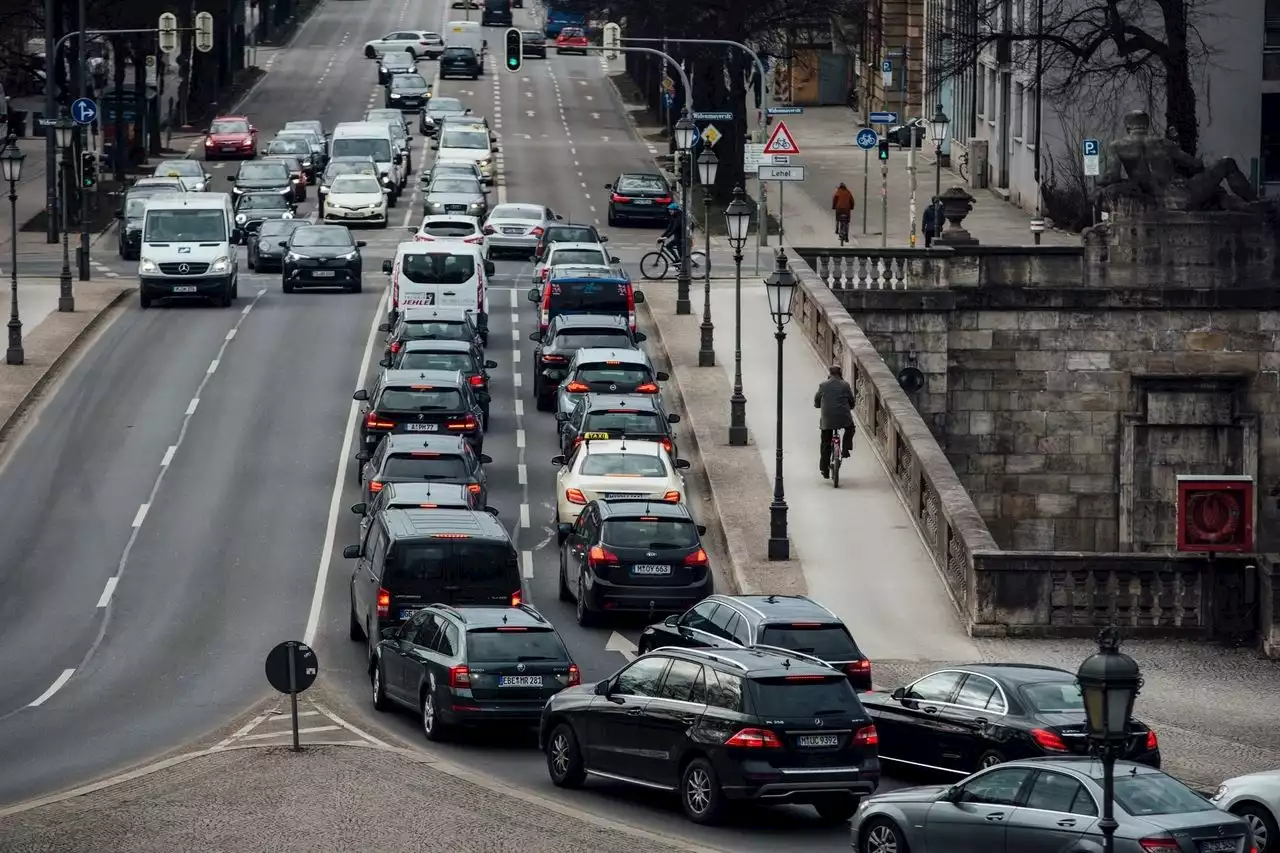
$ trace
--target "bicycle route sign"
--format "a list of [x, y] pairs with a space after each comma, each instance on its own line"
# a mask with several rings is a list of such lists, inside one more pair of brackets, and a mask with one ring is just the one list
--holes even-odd
[[875, 131], [869, 128], [864, 128], [859, 130], [856, 136], [856, 140], [857, 144], [862, 150], [867, 151], [874, 149], [878, 146], [879, 136]]

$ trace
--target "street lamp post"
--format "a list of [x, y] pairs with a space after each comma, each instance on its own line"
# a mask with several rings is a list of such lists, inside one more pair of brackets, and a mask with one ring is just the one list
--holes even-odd
[[1103, 834], [1103, 853], [1114, 853], [1114, 834], [1118, 826], [1113, 809], [1115, 763], [1127, 740], [1135, 700], [1142, 683], [1139, 668], [1134, 660], [1119, 650], [1119, 632], [1112, 626], [1101, 631], [1098, 638], [1099, 651], [1084, 661], [1078, 669], [1077, 678], [1082, 693], [1086, 716], [1087, 736], [1092, 746], [1100, 752], [1103, 765], [1103, 792], [1102, 815], [1098, 828]]
[[75, 311], [69, 253], [69, 239], [67, 218], [69, 202], [69, 181], [71, 145], [74, 137], [75, 125], [70, 119], [59, 118], [55, 125], [55, 136], [57, 145], [62, 153], [62, 188], [59, 206], [62, 214], [62, 267], [59, 277], [59, 288], [58, 311], [63, 312]]
[[682, 211], [682, 254], [677, 282], [676, 314], [687, 315], [692, 313], [690, 294], [691, 278], [690, 255], [691, 246], [690, 231], [688, 226], [689, 184], [692, 179], [692, 166], [690, 154], [697, 129], [686, 110], [675, 124], [674, 131], [677, 149], [684, 153], [681, 171]]
[[772, 561], [789, 559], [788, 517], [788, 507], [785, 500], [783, 477], [783, 413], [784, 409], [783, 392], [785, 327], [791, 318], [793, 299], [798, 286], [798, 279], [788, 267], [783, 249], [777, 252], [775, 269], [765, 281], [770, 311], [776, 325], [775, 337], [777, 344], [775, 478], [773, 499], [770, 505], [770, 529], [768, 543], [768, 559]]
[[746, 242], [752, 213], [750, 205], [746, 202], [743, 188], [739, 186], [734, 191], [732, 200], [725, 211], [726, 230], [733, 253], [735, 269], [735, 336], [733, 389], [730, 399], [729, 445], [734, 446], [747, 446], [748, 440], [745, 412], [746, 399], [743, 392], [742, 369], [741, 277], [744, 247]]
[[703, 150], [697, 161], [700, 182], [703, 188], [703, 200], [704, 214], [703, 225], [705, 245], [705, 256], [708, 262], [704, 264], [704, 309], [702, 322], [700, 328], [700, 345], [698, 361], [700, 367], [715, 367], [715, 356], [713, 342], [714, 328], [711, 317], [710, 254], [710, 230], [709, 215], [710, 193], [715, 183], [718, 171], [718, 157], [708, 148]]
[[[949, 126], [949, 118], [939, 102], [930, 123], [930, 129], [935, 148], [935, 197], [941, 196], [941, 160], [942, 146], [946, 139]], [[935, 223], [935, 233], [938, 230]]]
[[9, 199], [11, 211], [11, 296], [10, 317], [8, 323], [8, 343], [5, 362], [10, 365], [20, 365], [24, 363], [25, 357], [22, 336], [22, 326], [19, 309], [17, 259], [18, 255], [17, 194], [16, 187], [20, 180], [25, 155], [18, 146], [15, 137], [9, 136], [0, 155], [0, 174], [9, 184]]

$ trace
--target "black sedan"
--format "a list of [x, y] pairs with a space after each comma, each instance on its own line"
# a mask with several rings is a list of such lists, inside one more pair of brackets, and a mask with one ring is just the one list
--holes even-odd
[[522, 53], [523, 57], [535, 57], [546, 59], [547, 55], [546, 40], [545, 36], [542, 32], [534, 30], [525, 30], [521, 31], [522, 45]]
[[258, 272], [282, 270], [284, 251], [280, 241], [286, 241], [297, 227], [306, 224], [304, 220], [289, 219], [287, 220], [272, 220], [263, 223], [256, 233], [251, 234], [246, 238], [247, 252], [247, 262], [249, 269]]
[[247, 242], [249, 236], [258, 231], [263, 222], [274, 220], [286, 220], [293, 219], [296, 212], [296, 205], [278, 192], [247, 192], [239, 196], [235, 202], [235, 223], [244, 236], [243, 240]]
[[[959, 776], [1006, 761], [1051, 755], [1086, 754], [1085, 713], [1081, 692], [1073, 673], [1053, 667], [1025, 664], [986, 663], [938, 670], [890, 693], [866, 691], [859, 696], [876, 724], [881, 760]], [[1157, 734], [1140, 721], [1130, 719], [1130, 735], [1121, 758], [1157, 767], [1161, 766]]]
[[671, 187], [663, 176], [657, 173], [623, 173], [612, 183], [604, 185], [611, 191], [607, 220], [610, 226], [639, 221], [651, 224], [656, 222], [665, 223], [669, 217], [667, 206], [672, 202], [673, 194]]
[[431, 98], [432, 87], [422, 75], [415, 73], [398, 73], [392, 75], [385, 88], [384, 97], [384, 108], [398, 109], [404, 112], [416, 112], [424, 108]]
[[420, 113], [419, 130], [422, 135], [429, 136], [436, 136], [446, 116], [462, 116], [470, 114], [471, 110], [464, 105], [459, 99], [451, 97], [432, 97], [426, 104]]
[[270, 155], [262, 158], [259, 162], [280, 162], [284, 163], [289, 172], [294, 188], [295, 200], [300, 202], [307, 200], [307, 185], [309, 181], [300, 157], [296, 155]]
[[532, 383], [534, 396], [541, 399], [553, 394], [556, 388], [567, 374], [568, 366], [574, 354], [580, 349], [595, 347], [606, 347], [622, 349], [638, 349], [640, 343], [647, 339], [644, 333], [631, 331], [626, 318], [603, 314], [564, 314], [554, 317], [546, 332], [531, 332], [529, 338], [536, 343], [532, 359], [533, 369]]
[[228, 176], [228, 180], [233, 184], [231, 192], [234, 199], [242, 193], [273, 191], [291, 201], [298, 201], [297, 192], [297, 184], [290, 175], [289, 167], [284, 163], [277, 160], [242, 163], [235, 176]]
[[925, 139], [930, 138], [930, 125], [924, 118], [913, 118], [904, 124], [891, 127], [886, 134], [886, 140], [901, 147], [910, 147], [914, 137], [914, 148], [922, 147]]
[[347, 227], [338, 225], [304, 225], [297, 228], [287, 241], [280, 241], [280, 246], [286, 250], [282, 268], [282, 289], [289, 294], [302, 287], [339, 287], [351, 293], [362, 291], [362, 260], [360, 250], [366, 245], [365, 241], [355, 241]]

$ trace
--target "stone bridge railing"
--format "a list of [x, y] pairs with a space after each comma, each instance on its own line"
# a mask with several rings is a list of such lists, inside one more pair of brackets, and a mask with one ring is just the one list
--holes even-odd
[[1085, 252], [1083, 247], [1043, 246], [980, 246], [942, 247], [923, 249], [842, 247], [838, 248], [803, 248], [791, 250], [831, 290], [941, 290], [990, 284], [1037, 286], [1080, 287], [1083, 281]]

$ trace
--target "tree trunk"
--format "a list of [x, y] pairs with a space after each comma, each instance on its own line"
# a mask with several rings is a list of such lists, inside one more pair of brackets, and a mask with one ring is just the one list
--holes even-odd
[[125, 62], [128, 48], [126, 36], [117, 36], [113, 51], [114, 76], [112, 93], [113, 101], [113, 125], [112, 164], [115, 181], [119, 184], [123, 184], [125, 176], [126, 127], [124, 117]]
[[1188, 34], [1188, 22], [1185, 2], [1172, 2], [1162, 4], [1165, 21], [1165, 38], [1168, 51], [1161, 59], [1165, 69], [1165, 95], [1166, 127], [1174, 131], [1178, 145], [1188, 154], [1196, 155], [1198, 147], [1198, 121], [1196, 107], [1197, 98], [1189, 67]]
[[146, 161], [146, 135], [148, 108], [145, 61], [147, 52], [147, 37], [134, 40], [132, 52], [134, 71], [135, 116], [132, 125], [132, 137], [129, 142], [129, 157], [131, 165], [138, 165]]

